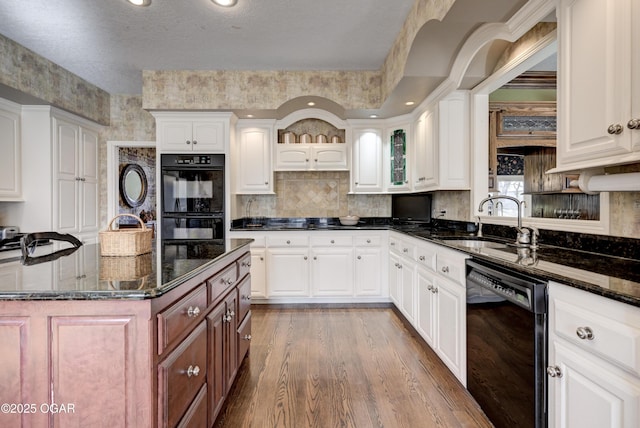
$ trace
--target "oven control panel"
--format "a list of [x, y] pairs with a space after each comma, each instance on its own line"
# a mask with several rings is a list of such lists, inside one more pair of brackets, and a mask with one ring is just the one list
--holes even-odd
[[189, 155], [183, 156], [175, 156], [175, 165], [211, 165], [211, 156], [207, 155], [197, 155], [193, 156]]

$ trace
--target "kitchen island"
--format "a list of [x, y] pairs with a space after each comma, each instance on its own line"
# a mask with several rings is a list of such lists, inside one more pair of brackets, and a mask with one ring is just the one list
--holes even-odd
[[160, 252], [129, 258], [100, 258], [98, 245], [85, 245], [53, 261], [49, 255], [55, 248], [39, 247], [37, 252], [25, 260], [5, 259], [0, 265], [0, 381], [0, 426], [59, 426], [63, 427], [112, 426], [132, 427], [194, 425], [212, 425], [235, 378], [239, 365], [248, 352], [250, 336], [250, 239], [232, 239], [225, 245], [193, 244], [162, 246]]

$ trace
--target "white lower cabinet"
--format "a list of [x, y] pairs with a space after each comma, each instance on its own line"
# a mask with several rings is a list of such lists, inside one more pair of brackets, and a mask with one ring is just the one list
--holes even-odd
[[252, 257], [252, 298], [265, 301], [275, 300], [305, 301], [321, 298], [325, 301], [329, 300], [342, 301], [364, 300], [369, 301], [386, 301], [388, 295], [386, 284], [382, 279], [387, 275], [386, 265], [382, 264], [383, 256], [386, 252], [386, 231], [376, 232], [303, 231], [289, 232], [230, 232], [230, 238], [251, 238], [255, 240], [251, 247]]
[[393, 233], [390, 237], [390, 296], [395, 305], [464, 386], [466, 383], [466, 289], [464, 272], [466, 255], [422, 240], [408, 237]]
[[549, 285], [549, 356], [548, 360], [549, 426], [560, 428], [616, 428], [640, 426], [640, 333], [640, 309], [552, 281]]

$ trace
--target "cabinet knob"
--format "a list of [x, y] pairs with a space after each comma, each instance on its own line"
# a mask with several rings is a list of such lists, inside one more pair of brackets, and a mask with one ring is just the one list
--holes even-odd
[[369, 239], [366, 240], [367, 243], [371, 243], [371, 240]]
[[228, 314], [231, 320], [235, 315], [235, 312], [233, 310], [229, 310], [228, 313]]
[[234, 280], [230, 278], [229, 278], [225, 280], [222, 280], [228, 285], [232, 285], [234, 282]]
[[192, 144], [191, 143], [191, 141], [187, 140], [186, 143], [188, 145]]
[[556, 378], [561, 378], [563, 375], [559, 367], [555, 366], [550, 366], [548, 367], [547, 368], [547, 374], [551, 377]]
[[306, 256], [303, 257], [304, 260], [308, 260], [308, 257]]
[[194, 307], [190, 306], [189, 307], [187, 311], [187, 315], [189, 318], [193, 318], [197, 317], [200, 313], [201, 312], [199, 307], [197, 306]]
[[248, 341], [250, 341], [252, 338], [253, 337], [249, 334], [246, 335], [242, 338]]
[[260, 259], [260, 261], [264, 261], [264, 257], [261, 256]]
[[432, 285], [428, 285], [427, 288], [427, 290], [432, 291], [433, 287]]
[[420, 257], [419, 255], [419, 260], [421, 261], [425, 261], [426, 257], [425, 259], [425, 256], [421, 255]]
[[640, 129], [640, 119], [632, 119], [627, 123], [627, 127], [630, 129]]
[[270, 183], [267, 181], [266, 180], [264, 184], [267, 185]]
[[292, 242], [289, 240], [287, 240], [286, 243], [289, 244]]
[[197, 141], [195, 140], [193, 140], [193, 145], [196, 145], [197, 143]]
[[332, 244], [336, 243], [335, 242], [333, 239], [329, 242]]
[[317, 260], [317, 256], [315, 256], [314, 255], [313, 260]]
[[242, 297], [246, 300], [251, 300], [251, 296], [250, 295], [246, 295]]
[[612, 135], [617, 135], [622, 133], [623, 129], [623, 127], [619, 124], [613, 124], [608, 127], [607, 132]]
[[359, 182], [358, 182], [353, 183], [357, 186], [358, 184], [359, 186]]
[[318, 162], [318, 159], [314, 159], [315, 162]]
[[443, 273], [449, 273], [449, 267], [447, 266], [443, 266], [441, 269]]
[[577, 336], [581, 339], [584, 340], [593, 340], [595, 336], [594, 336], [593, 332], [590, 327], [578, 327], [576, 331]]
[[200, 370], [199, 366], [195, 365], [195, 366], [190, 365], [187, 370], [187, 375], [189, 378], [198, 376], [200, 372]]
[[308, 162], [309, 161], [308, 157], [306, 160], [305, 158], [305, 162]]
[[406, 253], [408, 253], [408, 248], [403, 248], [403, 252]]
[[363, 258], [359, 255], [358, 257], [357, 255], [357, 259], [360, 260]]

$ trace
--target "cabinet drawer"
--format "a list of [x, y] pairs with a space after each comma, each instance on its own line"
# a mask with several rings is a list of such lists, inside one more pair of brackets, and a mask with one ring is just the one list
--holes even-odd
[[398, 237], [392, 236], [390, 236], [389, 241], [389, 246], [391, 251], [394, 251], [399, 253], [402, 251], [401, 246], [401, 241]]
[[157, 315], [158, 323], [158, 354], [162, 354], [173, 342], [176, 338], [180, 336], [203, 315], [207, 305], [207, 292], [204, 285], [197, 288], [170, 307]]
[[434, 245], [422, 244], [418, 244], [416, 251], [416, 259], [420, 265], [434, 271], [436, 267], [437, 254], [440, 247]]
[[227, 290], [235, 284], [238, 278], [237, 275], [237, 267], [236, 263], [233, 263], [218, 273], [218, 274], [207, 280], [209, 287], [209, 302], [210, 304], [218, 301], [225, 295]]
[[159, 426], [174, 428], [205, 383], [206, 379], [207, 357], [207, 350], [206, 323], [202, 322], [158, 367], [158, 400]]
[[236, 262], [238, 266], [238, 278], [240, 279], [242, 278], [246, 275], [250, 273], [251, 261], [251, 253], [247, 253], [244, 255]]
[[328, 247], [337, 246], [353, 246], [353, 240], [352, 236], [315, 236], [311, 238], [311, 246], [324, 246]]
[[250, 309], [251, 305], [251, 282], [250, 277], [247, 277], [242, 280], [242, 282], [238, 287], [238, 320], [242, 321], [244, 317]]
[[356, 247], [375, 246], [381, 246], [381, 237], [379, 236], [357, 236], [354, 238], [354, 242]]
[[270, 247], [285, 247], [304, 246], [308, 246], [309, 243], [308, 236], [300, 234], [302, 235], [296, 236], [289, 235], [285, 236], [267, 236], [267, 245]]
[[616, 302], [578, 290], [571, 290], [577, 293], [577, 299], [573, 298], [569, 301], [565, 299], [556, 297], [552, 293], [552, 306], [554, 322], [552, 326], [554, 333], [574, 344], [593, 353], [640, 377], [640, 313], [636, 308]]
[[240, 364], [248, 352], [249, 350], [251, 338], [251, 312], [249, 312], [237, 330], [238, 338], [238, 366]]
[[466, 255], [454, 251], [450, 251], [440, 246], [436, 258], [436, 271], [440, 274], [458, 283], [463, 286], [465, 285], [465, 261], [467, 257]]
[[396, 251], [398, 251], [402, 256], [410, 259], [415, 260], [416, 256], [416, 245], [413, 243], [403, 240], [399, 240], [399, 246]]

